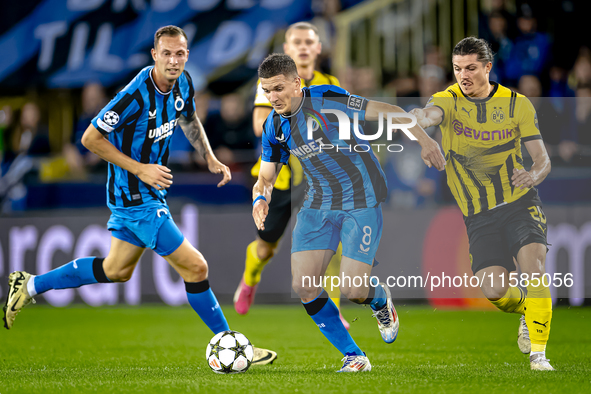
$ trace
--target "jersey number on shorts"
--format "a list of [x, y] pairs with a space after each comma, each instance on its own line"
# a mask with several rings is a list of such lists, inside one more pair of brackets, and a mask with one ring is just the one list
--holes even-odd
[[[364, 226], [363, 229], [364, 236], [362, 238], [362, 244], [360, 244], [360, 250], [364, 252], [368, 252], [370, 248], [369, 247], [371, 243], [371, 231], [372, 231], [370, 226]], [[364, 247], [363, 244], [368, 245], [367, 247]]]
[[542, 225], [540, 224], [546, 225], [547, 220], [542, 210], [539, 206], [533, 206], [528, 208], [529, 211], [533, 219], [540, 223], [542, 223], [537, 225], [542, 229], [542, 230], [545, 234], [545, 230]]

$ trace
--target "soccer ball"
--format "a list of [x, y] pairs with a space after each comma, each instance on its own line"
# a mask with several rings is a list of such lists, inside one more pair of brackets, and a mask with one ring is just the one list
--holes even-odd
[[206, 359], [213, 372], [221, 374], [238, 373], [247, 371], [251, 364], [254, 353], [253, 347], [249, 340], [242, 334], [236, 331], [228, 330], [217, 334], [211, 339], [206, 348]]

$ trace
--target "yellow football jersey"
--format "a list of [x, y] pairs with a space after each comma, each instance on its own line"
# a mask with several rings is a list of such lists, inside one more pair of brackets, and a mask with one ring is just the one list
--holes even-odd
[[447, 161], [446, 170], [449, 187], [464, 215], [470, 216], [519, 199], [528, 192], [529, 188], [521, 189], [512, 185], [511, 179], [514, 169], [523, 169], [521, 142], [542, 138], [539, 129], [536, 111], [530, 101], [524, 96], [494, 82], [490, 82], [494, 87], [488, 98], [476, 99], [466, 97], [457, 83], [431, 97], [426, 107], [437, 106], [444, 112], [443, 120], [440, 126], [442, 133], [442, 146]]
[[[288, 190], [290, 187], [290, 180], [293, 173], [293, 181], [294, 185], [299, 185], [303, 179], [303, 171], [300, 162], [291, 156], [290, 157], [288, 166], [283, 166], [278, 176], [274, 187], [280, 190]], [[313, 79], [309, 80], [301, 79], [301, 87], [308, 87], [314, 85], [333, 85], [340, 86], [338, 79], [336, 77], [316, 71], [314, 71]], [[262, 89], [260, 79], [257, 82], [257, 89], [254, 104], [255, 106], [272, 107], [271, 103], [266, 98]], [[261, 158], [259, 157], [258, 161], [252, 169], [251, 173], [254, 177], [258, 177], [260, 168]]]

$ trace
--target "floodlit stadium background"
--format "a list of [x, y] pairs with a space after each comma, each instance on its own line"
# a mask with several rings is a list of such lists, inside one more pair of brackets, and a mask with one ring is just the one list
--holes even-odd
[[[298, 21], [310, 21], [320, 28], [323, 51], [316, 68], [337, 76], [345, 89], [362, 96], [393, 98], [406, 109], [424, 104], [431, 95], [452, 83], [451, 50], [460, 39], [473, 35], [489, 39], [497, 56], [491, 78], [530, 97], [544, 97], [536, 102], [545, 109], [539, 125], [552, 160], [552, 172], [539, 189], [549, 223], [548, 238], [552, 245], [547, 262], [548, 272], [573, 273], [574, 286], [553, 291], [557, 303], [579, 305], [591, 297], [591, 41], [586, 28], [585, 1], [419, 0], [317, 0], [137, 1], [114, 0], [25, 0], [1, 6], [0, 19], [0, 141], [2, 160], [0, 186], [0, 294], [5, 292], [8, 273], [22, 269], [39, 274], [81, 256], [107, 254], [111, 237], [105, 227], [109, 213], [105, 205], [106, 164], [84, 150], [79, 141], [90, 120], [107, 101], [142, 68], [152, 63], [149, 53], [155, 29], [171, 23], [183, 27], [190, 38], [190, 57], [186, 67], [195, 82], [197, 109], [218, 159], [231, 167], [234, 181], [218, 190], [217, 179], [196, 159], [180, 128], [174, 134], [170, 162], [175, 182], [169, 193], [169, 204], [185, 236], [202, 251], [209, 262], [211, 285], [222, 302], [229, 302], [242, 274], [246, 246], [254, 239], [256, 232], [251, 216], [251, 168], [261, 149], [250, 127], [258, 63], [270, 52], [280, 52], [285, 26]], [[440, 273], [459, 275], [470, 271], [465, 230], [461, 215], [447, 187], [444, 174], [425, 168], [409, 140], [400, 140], [406, 152], [379, 156], [389, 182], [390, 195], [384, 206], [384, 230], [375, 273], [380, 276]], [[158, 301], [174, 305], [187, 302], [183, 283], [161, 258], [148, 251], [130, 282], [119, 285], [99, 285], [44, 294], [41, 299], [59, 307], [80, 301], [93, 305]], [[265, 270], [257, 296], [257, 302], [292, 302], [288, 233], [280, 252]], [[470, 293], [437, 293], [430, 303], [481, 307], [478, 290]], [[405, 291], [404, 298], [426, 299], [424, 288]]]

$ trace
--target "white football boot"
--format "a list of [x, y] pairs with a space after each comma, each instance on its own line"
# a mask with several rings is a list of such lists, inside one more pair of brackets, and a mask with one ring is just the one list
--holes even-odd
[[525, 354], [529, 354], [531, 351], [531, 344], [529, 334], [529, 330], [526, 323], [524, 315], [520, 316], [520, 323], [518, 331], [518, 338], [517, 343], [520, 351]]
[[364, 355], [352, 355], [348, 356], [345, 356], [342, 360], [344, 363], [341, 369], [336, 372], [366, 372], [371, 371], [371, 365], [368, 358]]
[[383, 308], [373, 313], [372, 316], [377, 318], [379, 330], [383, 339], [387, 343], [391, 343], [395, 341], [397, 337], [399, 328], [399, 320], [391, 298], [391, 294], [389, 288], [383, 282], [378, 285], [382, 286], [386, 293], [387, 303]]
[[534, 355], [530, 355], [530, 362], [531, 370], [546, 371], [554, 371], [554, 369], [549, 363], [550, 360], [545, 358], [546, 357], [541, 354], [532, 354]]
[[271, 364], [278, 358], [277, 353], [271, 350], [255, 347], [253, 347], [254, 351], [253, 359], [251, 363], [253, 365], [264, 365]]
[[16, 315], [20, 312], [23, 307], [36, 302], [29, 294], [27, 290], [27, 285], [32, 275], [29, 274], [23, 271], [15, 271], [9, 275], [8, 292], [6, 302], [3, 309], [4, 313], [3, 315], [4, 325], [6, 329], [12, 328]]

